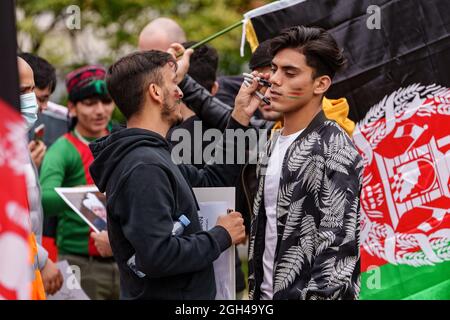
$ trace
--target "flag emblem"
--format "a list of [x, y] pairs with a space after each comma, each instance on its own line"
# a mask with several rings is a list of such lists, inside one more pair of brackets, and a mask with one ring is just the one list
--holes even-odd
[[415, 266], [432, 265], [450, 260], [450, 194], [449, 190], [450, 156], [450, 127], [444, 124], [450, 124], [450, 89], [434, 85], [427, 86], [416, 84], [401, 88], [384, 97], [381, 102], [371, 108], [363, 120], [358, 123], [353, 136], [355, 144], [363, 156], [365, 164], [364, 183], [361, 198], [362, 211], [361, 232], [362, 258], [363, 269], [369, 265], [380, 265], [384, 263]]

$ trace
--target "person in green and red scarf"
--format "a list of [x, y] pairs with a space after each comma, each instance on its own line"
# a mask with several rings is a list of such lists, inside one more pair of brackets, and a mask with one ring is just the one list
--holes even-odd
[[119, 299], [119, 275], [116, 263], [109, 250], [104, 250], [110, 246], [105, 230], [99, 234], [92, 233], [92, 229], [55, 193], [54, 187], [73, 187], [94, 184], [88, 169], [93, 160], [88, 144], [93, 141], [108, 134], [110, 129], [110, 121], [114, 106], [113, 102], [107, 91], [105, 83], [105, 69], [98, 66], [86, 66], [75, 70], [66, 76], [66, 85], [69, 96], [68, 106], [70, 114], [74, 120], [72, 130], [57, 140], [47, 152], [41, 167], [40, 181], [42, 188], [42, 200], [45, 216], [58, 216], [57, 235], [56, 239], [59, 255], [59, 260], [68, 260], [69, 264], [80, 266], [81, 286], [91, 299]]

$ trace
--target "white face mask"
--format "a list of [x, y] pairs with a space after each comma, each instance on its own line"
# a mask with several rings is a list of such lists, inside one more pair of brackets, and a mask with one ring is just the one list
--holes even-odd
[[20, 95], [21, 109], [21, 113], [27, 125], [27, 128], [30, 129], [34, 124], [37, 121], [38, 105], [35, 93], [34, 92], [30, 92], [30, 93]]

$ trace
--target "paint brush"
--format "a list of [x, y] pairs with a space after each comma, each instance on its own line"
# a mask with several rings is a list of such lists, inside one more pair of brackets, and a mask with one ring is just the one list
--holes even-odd
[[[272, 84], [267, 80], [266, 79], [262, 79], [257, 77], [258, 83], [262, 86], [271, 87]], [[243, 73], [244, 79], [250, 81], [255, 78], [252, 74], [247, 73]]]
[[[270, 100], [260, 92], [259, 91], [255, 91], [254, 94], [261, 100], [265, 103], [265, 104], [270, 105]], [[244, 84], [248, 87], [250, 86], [250, 81], [252, 80], [248, 79], [250, 80], [244, 80]]]

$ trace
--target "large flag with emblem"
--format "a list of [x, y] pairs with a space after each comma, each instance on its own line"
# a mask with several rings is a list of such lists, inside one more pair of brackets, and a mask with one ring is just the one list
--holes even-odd
[[450, 18], [447, 0], [289, 0], [275, 2], [244, 14], [244, 32], [253, 51], [260, 42], [275, 36], [284, 28], [299, 25], [322, 27], [329, 31], [343, 49], [348, 62], [347, 69], [335, 77], [327, 98], [347, 97], [350, 107], [350, 119], [359, 122], [353, 134], [354, 142], [364, 158], [366, 166], [361, 202], [362, 217], [361, 226], [361, 299], [450, 299], [450, 194], [449, 190], [450, 162], [450, 125], [450, 105]]
[[397, 90], [388, 94], [369, 110], [364, 119], [357, 124], [353, 137], [355, 144], [364, 158], [365, 165], [364, 184], [361, 197], [361, 260], [363, 273], [361, 280], [361, 298], [372, 299], [450, 299], [450, 293], [450, 130], [450, 118], [450, 88], [434, 85], [426, 85], [418, 83]]
[[31, 272], [30, 263], [30, 250], [28, 244], [30, 232], [30, 224], [25, 176], [24, 170], [27, 159], [26, 133], [25, 126], [19, 111], [19, 94], [16, 49], [14, 5], [12, 0], [1, 0], [0, 5], [0, 42], [2, 46], [0, 53], [0, 104], [0, 112], [1, 116], [0, 123], [0, 299], [30, 299], [30, 291]]

